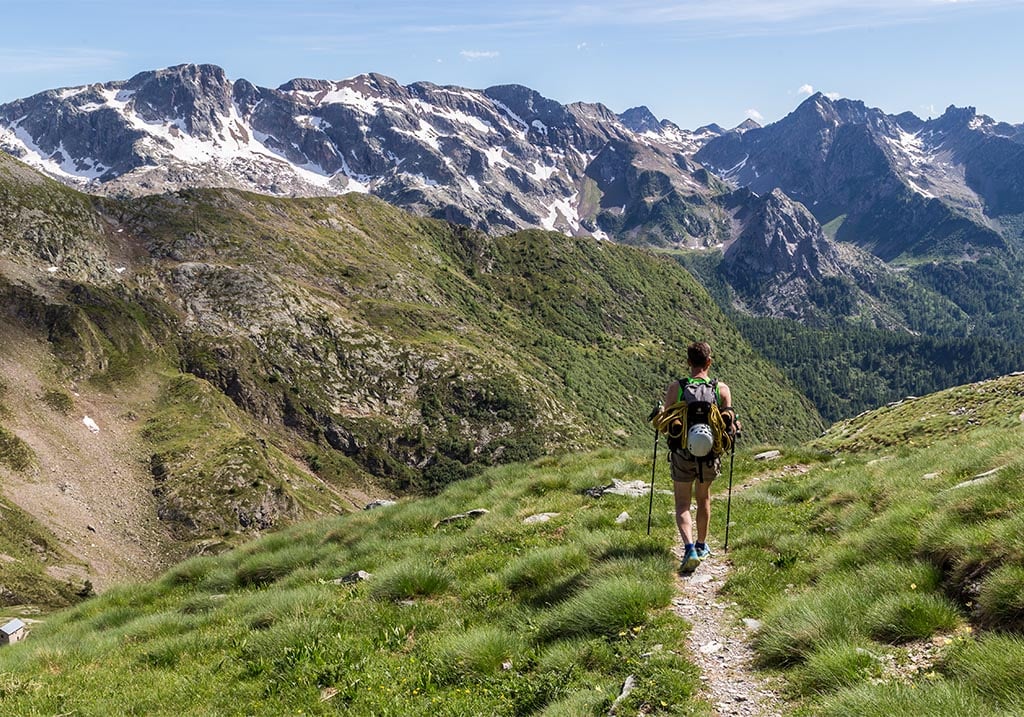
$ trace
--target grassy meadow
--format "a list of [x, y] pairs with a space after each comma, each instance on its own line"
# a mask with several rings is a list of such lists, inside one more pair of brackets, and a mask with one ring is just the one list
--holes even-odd
[[[803, 449], [789, 449], [776, 463], [802, 468], [784, 469], [734, 497], [730, 556], [736, 567], [725, 589], [743, 614], [756, 615], [762, 623], [754, 638], [759, 666], [785, 674], [797, 715], [882, 715], [1007, 716], [1024, 714], [1024, 512], [1024, 376], [1010, 376], [892, 405], [836, 425]], [[745, 474], [753, 467], [745, 460], [736, 467]]]
[[[607, 713], [631, 674], [636, 686], [617, 708], [621, 714], [709, 714], [706, 706], [694, 698], [699, 676], [682, 652], [687, 624], [672, 614], [674, 533], [669, 496], [659, 495], [651, 537], [646, 534], [648, 496], [585, 496], [583, 490], [621, 480], [650, 480], [650, 454], [607, 451], [492, 469], [477, 478], [455, 484], [440, 495], [289, 528], [222, 555], [191, 558], [152, 583], [119, 587], [35, 625], [29, 640], [0, 651], [0, 712], [6, 715], [125, 714], [573, 715]], [[370, 578], [346, 584], [342, 579], [361, 570]], [[526, 517], [553, 513], [546, 522], [524, 523]], [[444, 521], [478, 508], [489, 512]]]
[[[651, 478], [650, 452], [606, 450], [493, 468], [438, 495], [288, 528], [221, 555], [191, 558], [151, 583], [119, 587], [35, 624], [29, 641], [0, 650], [0, 713], [22, 715], [99, 714], [608, 715], [630, 675], [636, 687], [615, 706], [615, 714], [710, 715], [714, 710], [699, 697], [699, 673], [687, 657], [687, 622], [673, 613], [675, 535], [669, 494], [655, 493], [652, 535], [646, 535], [648, 495], [589, 497], [586, 488]], [[1010, 717], [1024, 713], [1024, 430], [1024, 376], [1013, 376], [907, 401], [837, 424], [808, 445], [783, 447], [777, 460], [754, 460], [763, 446], [742, 446], [736, 455], [728, 557], [723, 552], [725, 505], [718, 501], [711, 526], [715, 558], [735, 565], [725, 587], [735, 619], [757, 618], [753, 639], [758, 669], [782, 676], [792, 715], [933, 715]], [[659, 489], [668, 489], [667, 467], [659, 460]], [[725, 476], [713, 486], [719, 500], [729, 485]], [[360, 570], [370, 574], [363, 580], [345, 581]], [[525, 520], [545, 513], [544, 523]]]

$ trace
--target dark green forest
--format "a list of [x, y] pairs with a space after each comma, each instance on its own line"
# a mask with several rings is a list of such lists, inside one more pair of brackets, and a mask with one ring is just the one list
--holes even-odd
[[1004, 339], [991, 334], [954, 337], [917, 336], [901, 332], [853, 326], [838, 326], [829, 330], [811, 329], [791, 320], [735, 316], [734, 320], [746, 339], [767, 358], [775, 363], [812, 401], [826, 421], [835, 421], [908, 396], [920, 396], [953, 386], [1024, 370], [1024, 341]]
[[858, 316], [850, 300], [855, 290], [847, 280], [827, 279], [810, 288], [808, 300], [818, 307], [812, 322], [749, 316], [733, 308], [733, 289], [723, 274], [720, 253], [686, 253], [676, 258], [697, 276], [747, 341], [786, 375], [810, 399], [826, 422], [833, 422], [911, 395], [920, 396], [950, 387], [1024, 370], [1024, 261], [1019, 250], [1013, 247], [999, 254], [982, 255], [975, 262], [936, 258], [902, 267], [902, 271], [876, 274], [863, 288], [868, 296], [889, 308], [902, 324], [888, 327]]

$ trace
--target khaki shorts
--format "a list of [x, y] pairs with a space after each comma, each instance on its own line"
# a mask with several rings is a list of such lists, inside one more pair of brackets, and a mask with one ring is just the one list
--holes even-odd
[[700, 464], [695, 460], [686, 458], [682, 451], [675, 451], [670, 454], [671, 477], [673, 481], [682, 482], [691, 482], [701, 479], [706, 483], [711, 482], [721, 474], [721, 457], [716, 457], [710, 461]]

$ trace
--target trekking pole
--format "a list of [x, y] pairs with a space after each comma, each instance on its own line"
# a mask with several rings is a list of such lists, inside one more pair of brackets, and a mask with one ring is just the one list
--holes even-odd
[[[656, 464], [658, 441], [658, 430], [655, 425], [654, 432], [654, 446], [652, 464], [652, 475], [650, 491], [648, 520], [647, 525], [647, 534], [649, 537], [651, 530], [653, 504], [654, 484], [655, 480]], [[647, 419], [652, 420], [657, 414], [660, 409], [657, 405]]]
[[731, 496], [733, 477], [733, 470], [736, 441], [739, 439], [739, 431], [733, 437], [730, 454], [730, 471], [728, 488], [727, 509], [726, 525], [725, 538], [723, 552], [727, 554], [728, 548], [729, 531], [731, 507]]

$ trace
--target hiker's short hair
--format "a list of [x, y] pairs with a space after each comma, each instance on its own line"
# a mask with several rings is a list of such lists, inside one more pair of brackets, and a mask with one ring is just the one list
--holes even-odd
[[687, 347], [687, 357], [688, 363], [695, 367], [700, 368], [707, 366], [711, 358], [711, 348], [708, 342], [694, 342]]

